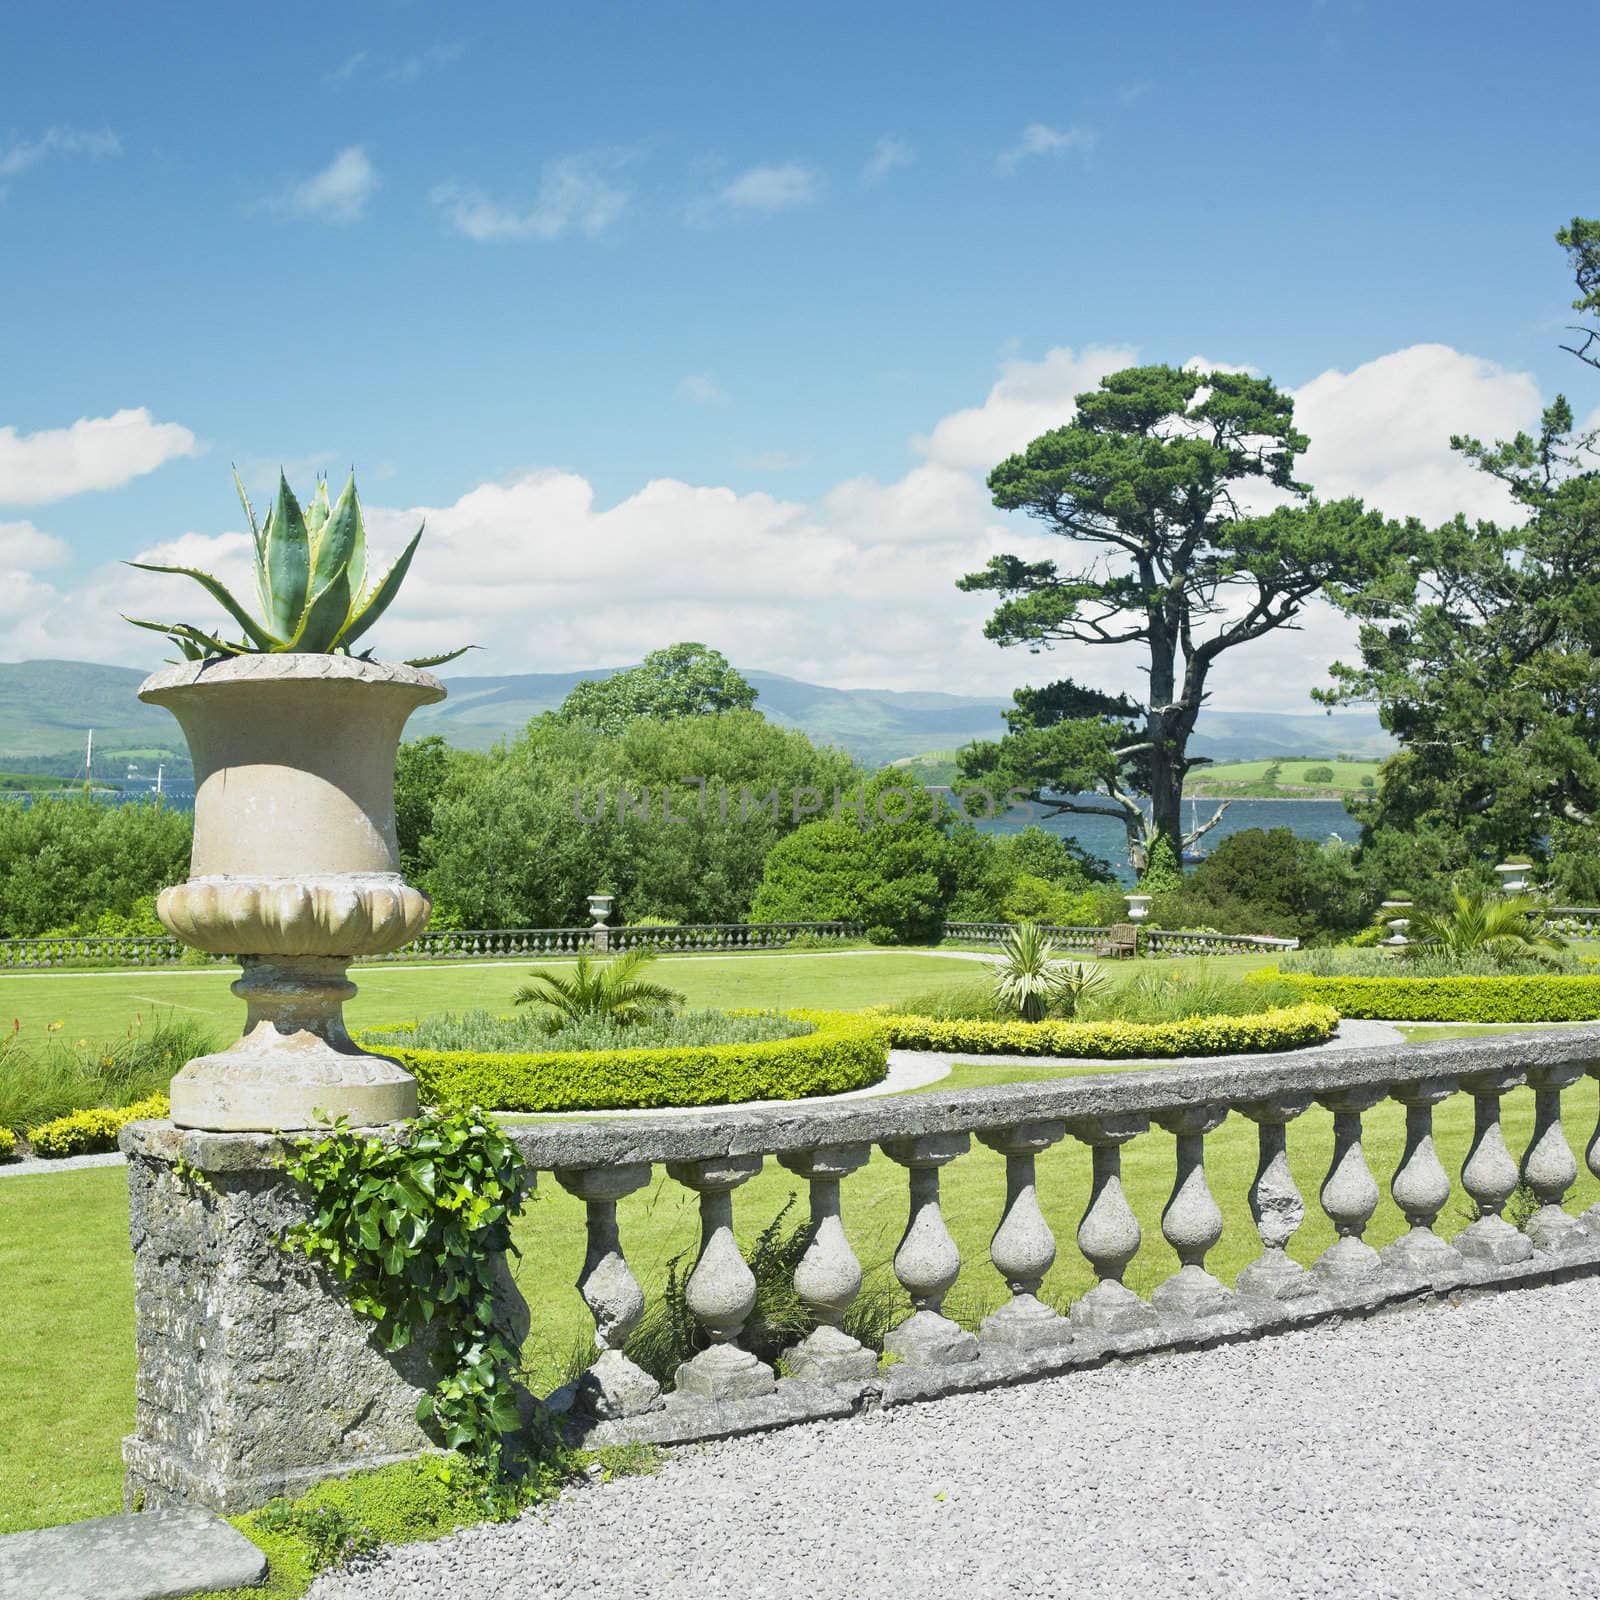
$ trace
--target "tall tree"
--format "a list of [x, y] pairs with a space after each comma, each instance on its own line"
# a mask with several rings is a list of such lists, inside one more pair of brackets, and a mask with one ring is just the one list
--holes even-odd
[[616, 734], [631, 722], [642, 719], [659, 721], [753, 707], [758, 693], [720, 652], [696, 642], [683, 642], [649, 653], [641, 664], [606, 678], [581, 682], [568, 694], [558, 713], [562, 720], [580, 723]]
[[[1213, 668], [1224, 653], [1292, 625], [1306, 604], [1323, 591], [1354, 598], [1393, 586], [1404, 567], [1413, 525], [1398, 526], [1352, 499], [1321, 505], [1293, 474], [1308, 441], [1293, 425], [1293, 401], [1262, 377], [1155, 366], [1121, 370], [1077, 398], [1075, 416], [996, 467], [987, 480], [996, 506], [1033, 516], [1073, 548], [1069, 566], [1000, 554], [958, 586], [1004, 597], [984, 630], [997, 643], [1038, 652], [1058, 643], [1140, 648], [1149, 687], [1137, 702], [1064, 680], [1043, 691], [1020, 691], [1007, 738], [963, 753], [964, 776], [1007, 781], [1046, 800], [1057, 811], [1113, 815], [1125, 825], [1136, 866], [1157, 836], [1182, 847], [1181, 800], [1185, 775], [1203, 760], [1188, 749]], [[1150, 799], [1148, 822], [1138, 796]]]
[[[1452, 447], [1505, 485], [1518, 513], [1504, 525], [1457, 518], [1431, 533], [1415, 583], [1363, 614], [1358, 664], [1336, 664], [1326, 702], [1372, 702], [1402, 749], [1384, 768], [1378, 793], [1363, 811], [1363, 853], [1399, 880], [1404, 859], [1422, 848], [1435, 874], [1458, 872], [1516, 853], [1543, 860], [1557, 893], [1591, 902], [1600, 892], [1600, 459], [1595, 432], [1578, 431], [1568, 399], [1559, 395], [1544, 412], [1537, 432], [1489, 445], [1465, 435], [1452, 438]], [[1600, 313], [1600, 222], [1578, 218], [1555, 236], [1569, 254], [1579, 289], [1575, 310]], [[1567, 349], [1591, 367], [1600, 367], [1600, 329], [1580, 325]]]

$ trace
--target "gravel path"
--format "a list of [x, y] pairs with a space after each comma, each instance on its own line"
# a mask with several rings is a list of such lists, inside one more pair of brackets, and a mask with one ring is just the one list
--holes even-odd
[[1295, 1596], [1297, 1600], [1451, 1600], [1457, 1596], [1589, 1600], [1600, 1591], [1600, 1435], [1594, 1427], [1593, 1351], [1600, 1343], [1600, 1281], [1586, 1280], [1128, 1365], [674, 1453], [658, 1475], [582, 1489], [512, 1525], [472, 1529], [433, 1545], [413, 1546], [313, 1585], [312, 1600], [530, 1600], [546, 1596], [732, 1600], [1073, 1595], [1073, 1600]]

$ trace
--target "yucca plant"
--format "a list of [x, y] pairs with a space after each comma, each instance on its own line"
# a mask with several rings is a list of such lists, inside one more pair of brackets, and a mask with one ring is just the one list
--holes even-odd
[[[233, 479], [253, 536], [256, 592], [263, 620], [256, 619], [215, 576], [193, 568], [136, 562], [126, 563], [141, 570], [186, 576], [198, 582], [242, 628], [245, 638], [232, 642], [187, 623], [161, 623], [126, 616], [127, 622], [169, 636], [188, 660], [283, 652], [350, 654], [352, 645], [376, 622], [396, 596], [423, 533], [420, 528], [382, 579], [368, 592], [366, 588], [366, 536], [353, 471], [337, 502], [330, 507], [326, 481], [319, 481], [314, 499], [304, 513], [282, 473], [276, 502], [260, 524], [236, 471]], [[417, 667], [438, 666], [462, 655], [469, 647], [405, 663]]]
[[1101, 970], [1085, 963], [1064, 962], [1053, 959], [1053, 945], [1040, 926], [1029, 921], [1018, 924], [1007, 937], [993, 984], [993, 994], [1000, 1004], [1027, 1022], [1041, 1021], [1052, 1008], [1071, 1018], [1081, 1002], [1107, 982]]
[[1413, 916], [1408, 932], [1413, 942], [1402, 949], [1402, 955], [1412, 959], [1443, 955], [1456, 960], [1481, 953], [1499, 962], [1566, 950], [1566, 941], [1545, 929], [1543, 908], [1531, 895], [1455, 890], [1450, 911], [1441, 914], [1425, 913]]
[[586, 1018], [605, 1017], [626, 1027], [671, 1010], [684, 1002], [684, 995], [638, 976], [640, 970], [656, 958], [650, 949], [634, 949], [609, 962], [594, 962], [587, 951], [579, 954], [570, 976], [541, 972], [533, 973], [533, 982], [520, 988], [513, 997], [515, 1005], [538, 1003], [547, 1008], [542, 1021], [547, 1031], [555, 1034], [565, 1026]]

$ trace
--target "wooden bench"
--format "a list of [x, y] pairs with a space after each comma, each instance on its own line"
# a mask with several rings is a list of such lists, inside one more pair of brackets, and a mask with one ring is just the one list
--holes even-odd
[[1096, 957], [1123, 959], [1138, 956], [1137, 928], [1131, 922], [1110, 927], [1107, 931], [1107, 936], [1096, 945], [1094, 952]]

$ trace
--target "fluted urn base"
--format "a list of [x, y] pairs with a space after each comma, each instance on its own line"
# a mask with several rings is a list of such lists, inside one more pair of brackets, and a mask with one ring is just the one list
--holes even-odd
[[349, 1037], [343, 1018], [343, 1004], [357, 992], [348, 978], [346, 958], [317, 956], [257, 956], [241, 958], [244, 971], [231, 990], [248, 1005], [245, 1035], [230, 1049], [190, 1061], [173, 1079], [170, 1092], [172, 1121], [179, 1127], [215, 1131], [290, 1131], [316, 1128], [343, 1116], [354, 1126], [375, 1126], [416, 1116], [419, 1104], [416, 1082], [396, 1061], [362, 1051]]

